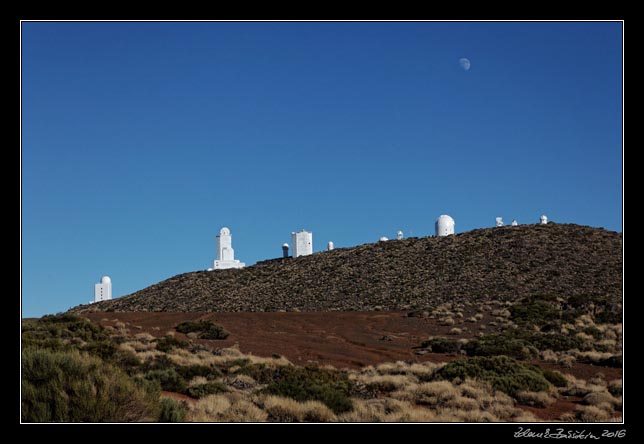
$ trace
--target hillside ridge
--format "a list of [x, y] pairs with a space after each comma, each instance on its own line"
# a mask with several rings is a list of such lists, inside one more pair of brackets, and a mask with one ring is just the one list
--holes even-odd
[[600, 295], [621, 303], [622, 295], [622, 234], [604, 229], [578, 225], [550, 223], [546, 225], [526, 225], [479, 229], [444, 237], [424, 237], [373, 243], [321, 252], [297, 258], [282, 258], [266, 260], [240, 270], [197, 271], [180, 274], [118, 299], [74, 307], [72, 312], [111, 311], [133, 312], [150, 311], [336, 311], [401, 310], [427, 308], [449, 301], [484, 301], [492, 298], [512, 300], [536, 294]]

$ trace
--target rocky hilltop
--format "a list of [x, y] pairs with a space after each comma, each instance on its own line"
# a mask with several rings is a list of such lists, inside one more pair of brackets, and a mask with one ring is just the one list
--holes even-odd
[[622, 297], [622, 237], [620, 233], [580, 225], [548, 223], [550, 224], [480, 229], [445, 237], [430, 237], [393, 240], [322, 252], [305, 257], [267, 260], [240, 270], [199, 271], [180, 274], [124, 297], [94, 304], [75, 307], [73, 312], [106, 311], [134, 312], [149, 311], [257, 311], [402, 310], [432, 307], [447, 301], [476, 303], [491, 299], [512, 300], [525, 296], [541, 294], [604, 296], [619, 304]]

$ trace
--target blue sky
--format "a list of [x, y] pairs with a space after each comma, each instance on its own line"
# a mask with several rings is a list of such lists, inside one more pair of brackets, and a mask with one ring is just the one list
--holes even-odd
[[[24, 317], [63, 311], [93, 298], [93, 286], [104, 273], [112, 277], [115, 297], [125, 295], [180, 273], [208, 268], [215, 255], [215, 237], [221, 225], [231, 227], [236, 258], [249, 264], [279, 256], [292, 231], [303, 228], [313, 231], [314, 251], [321, 251], [331, 239], [337, 248], [373, 242], [381, 236], [394, 237], [398, 228], [413, 236], [432, 235], [435, 218], [444, 213], [454, 216], [457, 232], [492, 226], [496, 216], [534, 224], [543, 212], [551, 219], [622, 231], [622, 24], [614, 22], [572, 23], [381, 22], [341, 23], [135, 23], [31, 22], [22, 24], [22, 300]], [[458, 64], [461, 57], [470, 58], [471, 68], [466, 71]]]

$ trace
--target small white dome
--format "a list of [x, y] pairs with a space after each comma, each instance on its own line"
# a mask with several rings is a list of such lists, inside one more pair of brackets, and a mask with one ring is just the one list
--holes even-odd
[[379, 241], [384, 242], [384, 241], [388, 241], [389, 239], [387, 237], [383, 236], [381, 237], [380, 237]]
[[230, 229], [226, 227], [222, 227], [220, 231], [220, 235], [230, 235]]
[[284, 247], [289, 248], [289, 247], [288, 243], [285, 243], [281, 246]]
[[436, 236], [446, 236], [454, 233], [455, 222], [453, 218], [448, 215], [440, 215], [436, 221], [435, 226]]
[[103, 276], [101, 279], [101, 283], [104, 284], [111, 283], [111, 278], [108, 276]]

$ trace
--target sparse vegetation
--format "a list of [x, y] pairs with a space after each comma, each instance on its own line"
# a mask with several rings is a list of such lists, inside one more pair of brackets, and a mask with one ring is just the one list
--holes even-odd
[[[585, 404], [569, 414], [570, 421], [594, 419], [615, 420], [621, 407], [621, 380], [608, 381], [600, 374], [587, 382], [503, 356], [475, 357], [455, 361], [447, 364], [394, 362], [365, 367], [360, 370], [340, 371], [330, 368], [292, 366], [284, 357], [262, 358], [242, 353], [235, 347], [211, 350], [195, 344], [189, 339], [179, 346], [158, 349], [159, 340], [145, 333], [130, 334], [126, 325], [112, 330], [103, 329], [81, 318], [65, 317], [26, 322], [23, 368], [23, 419], [29, 421], [151, 421], [171, 422], [192, 421], [289, 421], [316, 422], [339, 421], [469, 421], [536, 421], [535, 417], [517, 407], [514, 403], [545, 408], [556, 398], [556, 385], [560, 393], [581, 397]], [[446, 350], [465, 343], [462, 339], [430, 338], [424, 346]], [[184, 395], [193, 399], [192, 403], [169, 397]], [[601, 332], [615, 332], [612, 328], [597, 326]]]
[[[104, 311], [109, 308], [119, 311], [276, 311], [281, 309], [309, 311], [334, 310], [403, 310], [423, 315], [443, 303], [457, 304], [474, 303], [483, 306], [494, 300], [524, 300], [524, 304], [510, 310], [514, 322], [543, 326], [560, 319], [561, 312], [590, 312], [597, 323], [621, 323], [622, 271], [622, 242], [620, 233], [571, 224], [552, 224], [545, 225], [523, 225], [512, 229], [500, 228], [478, 229], [448, 237], [409, 238], [394, 242], [369, 244], [317, 254], [295, 260], [268, 260], [232, 273], [199, 271], [178, 275], [126, 297], [78, 307], [76, 311]], [[461, 320], [455, 307], [441, 315], [447, 323]], [[563, 301], [545, 299], [541, 294], [565, 296]], [[504, 308], [498, 307], [496, 316], [504, 319]]]

